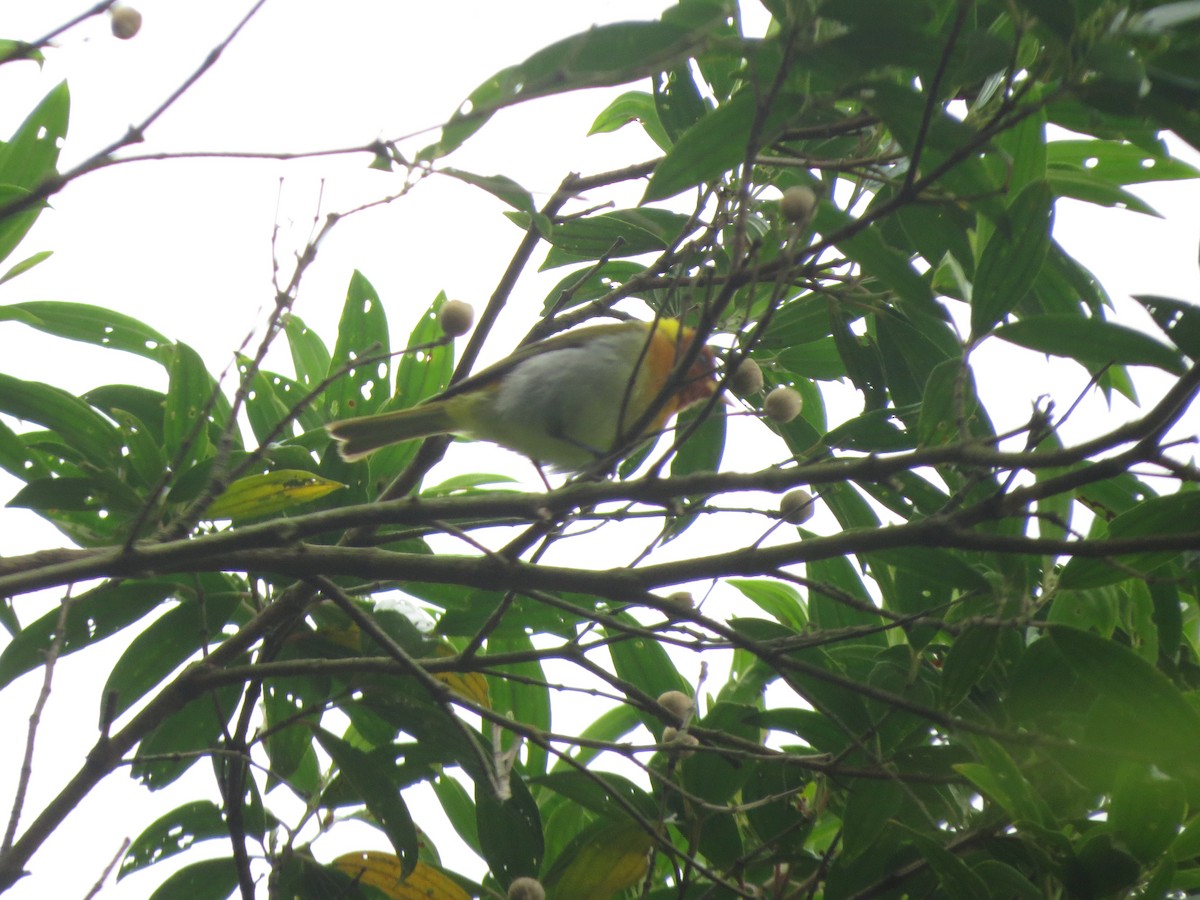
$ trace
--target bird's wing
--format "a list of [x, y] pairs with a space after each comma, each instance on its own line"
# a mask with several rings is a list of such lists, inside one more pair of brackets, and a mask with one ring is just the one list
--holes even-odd
[[527, 359], [545, 353], [565, 349], [574, 349], [585, 345], [596, 338], [609, 334], [619, 333], [635, 328], [647, 329], [647, 323], [635, 321], [592, 325], [568, 331], [518, 349], [509, 356], [469, 376], [427, 401], [447, 398], [492, 386], [499, 383], [507, 373]]

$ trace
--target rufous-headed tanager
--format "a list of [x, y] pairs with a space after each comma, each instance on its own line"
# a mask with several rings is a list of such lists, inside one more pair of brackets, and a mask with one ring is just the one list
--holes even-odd
[[[578, 471], [615, 452], [626, 451], [659, 432], [674, 414], [713, 395], [717, 389], [712, 348], [702, 346], [693, 364], [647, 422], [641, 421], [664, 389], [673, 370], [695, 341], [695, 332], [672, 318], [653, 322], [631, 321], [587, 326], [523, 347], [507, 358], [455, 384], [437, 396], [411, 408], [339, 421], [327, 426], [345, 460], [357, 460], [386, 445], [449, 432], [493, 442], [557, 469]], [[629, 433], [641, 424], [638, 435]]]

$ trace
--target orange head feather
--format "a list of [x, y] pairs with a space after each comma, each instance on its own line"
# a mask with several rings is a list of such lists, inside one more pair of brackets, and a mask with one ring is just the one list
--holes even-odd
[[[690, 350], [696, 339], [696, 330], [681, 325], [675, 319], [663, 319], [655, 323], [654, 332], [647, 351], [646, 363], [651, 373], [650, 384], [658, 391], [676, 365]], [[651, 425], [650, 431], [659, 430], [670, 417], [716, 393], [715, 358], [712, 348], [704, 345], [677, 390], [669, 397]]]

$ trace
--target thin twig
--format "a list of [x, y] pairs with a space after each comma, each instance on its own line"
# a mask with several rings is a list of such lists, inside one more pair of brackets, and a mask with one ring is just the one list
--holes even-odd
[[94, 885], [85, 896], [83, 900], [91, 900], [99, 894], [108, 878], [131, 844], [131, 839], [128, 837], [124, 837], [116, 853], [107, 865]]
[[55, 664], [65, 642], [68, 615], [73, 602], [69, 592], [60, 603], [59, 613], [53, 637], [45, 653], [43, 682], [29, 719], [25, 749], [12, 808], [0, 850], [0, 854], [6, 853], [12, 848], [31, 777], [37, 732], [43, 712], [50, 696]]

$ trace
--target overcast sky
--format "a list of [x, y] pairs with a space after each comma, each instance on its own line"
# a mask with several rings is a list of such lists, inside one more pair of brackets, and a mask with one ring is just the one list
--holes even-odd
[[[485, 77], [554, 40], [603, 20], [653, 17], [666, 4], [650, 0], [399, 3], [383, 0], [271, 0], [204, 78], [151, 128], [143, 145], [124, 151], [297, 151], [356, 146], [415, 133], [440, 123]], [[399, 189], [403, 175], [370, 171], [360, 155], [293, 162], [200, 160], [135, 163], [91, 174], [60, 193], [11, 262], [44, 248], [56, 251], [49, 261], [0, 289], [0, 304], [32, 299], [74, 300], [115, 308], [197, 348], [216, 372], [271, 307], [273, 251], [286, 278], [319, 213], [344, 210]], [[347, 219], [334, 231], [304, 282], [294, 310], [331, 343], [348, 280], [358, 267], [377, 287], [399, 340], [439, 290], [482, 307], [520, 237], [493, 197], [448, 179], [434, 177], [395, 204]], [[72, 90], [71, 125], [62, 161], [68, 168], [123, 134], [174, 90], [249, 8], [249, 0], [143, 0], [143, 31], [130, 42], [113, 39], [105, 19], [91, 20], [60, 38], [40, 72], [32, 63], [0, 67], [0, 135], [7, 136], [51, 86], [66, 77]], [[1128, 293], [1158, 293], [1196, 301], [1200, 296], [1196, 259], [1200, 217], [1200, 187], [1175, 183], [1138, 190], [1167, 217], [1162, 220], [1063, 202], [1058, 207], [1058, 239], [1098, 275], [1124, 311]], [[658, 150], [634, 128], [586, 139], [587, 127], [607, 101], [602, 91], [551, 99], [501, 113], [451, 161], [454, 166], [487, 174], [504, 172], [545, 200], [568, 170], [594, 172], [654, 156]], [[82, 897], [117, 850], [121, 839], [192, 794], [175, 787], [154, 798], [119, 775], [109, 778], [33, 861], [34, 875], [10, 897]], [[79, 391], [119, 380], [164, 385], [158, 366], [41, 336], [14, 323], [0, 322], [3, 371]], [[114, 657], [109, 651], [60, 661], [25, 822], [87, 749], [67, 742], [98, 709], [99, 684], [89, 686], [89, 675]], [[0, 747], [0, 808], [6, 816], [26, 720], [41, 680], [36, 672], [0, 695], [0, 721], [10, 723]], [[41, 0], [8, 5], [0, 38], [35, 39], [81, 11], [86, 4]], [[7, 555], [64, 543], [56, 532], [25, 511], [0, 509], [0, 551]], [[1066, 378], [1064, 392], [1087, 379], [1032, 361], [1006, 383], [1020, 420], [1042, 384]], [[522, 332], [559, 274], [521, 284], [503, 326]], [[165, 868], [106, 889], [104, 898], [141, 898], [164, 876]], [[772, 460], [750, 441], [736, 445], [735, 466], [751, 468]], [[0, 503], [16, 489], [12, 479], [0, 479]], [[402, 145], [411, 152], [430, 140], [428, 132]], [[504, 470], [526, 477], [519, 460], [505, 460]], [[65, 705], [76, 692], [86, 698], [81, 708]], [[17, 606], [24, 622], [32, 618], [23, 598]], [[189, 783], [210, 778], [199, 765]]]

